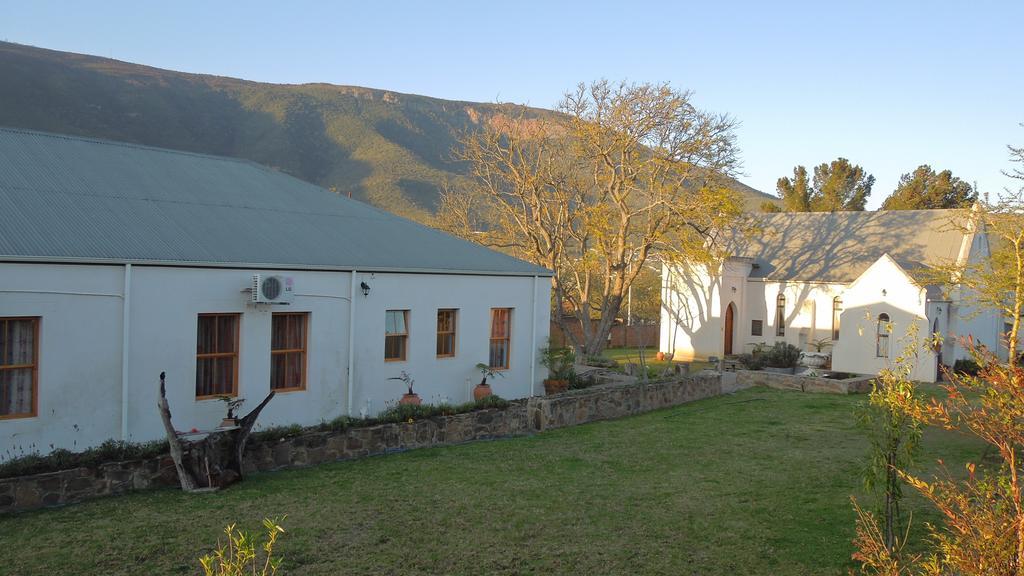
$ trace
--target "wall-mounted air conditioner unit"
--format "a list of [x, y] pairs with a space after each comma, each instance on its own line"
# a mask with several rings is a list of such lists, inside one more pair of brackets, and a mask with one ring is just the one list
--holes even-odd
[[258, 304], [292, 304], [294, 295], [294, 282], [293, 277], [277, 275], [268, 275], [254, 274], [251, 292], [251, 302]]

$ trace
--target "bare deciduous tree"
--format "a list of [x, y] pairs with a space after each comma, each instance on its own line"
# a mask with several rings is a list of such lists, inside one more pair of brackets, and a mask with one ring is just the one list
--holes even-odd
[[[741, 203], [734, 193], [725, 189], [723, 179], [738, 166], [733, 119], [699, 110], [691, 103], [691, 94], [663, 84], [615, 84], [601, 80], [567, 93], [559, 106], [560, 116], [541, 117], [522, 107], [509, 107], [509, 114], [493, 119], [483, 130], [465, 136], [456, 156], [470, 165], [475, 186], [448, 190], [443, 197], [438, 223], [448, 231], [510, 253], [553, 270], [554, 319], [585, 354], [600, 354], [630, 286], [650, 259], [706, 261], [718, 256], [711, 241], [716, 230], [735, 224]], [[569, 330], [570, 322], [578, 323], [582, 339]]]

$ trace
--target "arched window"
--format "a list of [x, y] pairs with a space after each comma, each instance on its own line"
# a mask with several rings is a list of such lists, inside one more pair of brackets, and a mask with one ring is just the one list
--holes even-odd
[[840, 337], [840, 317], [842, 310], [842, 300], [838, 296], [833, 299], [832, 316], [832, 341], [838, 341]]
[[776, 329], [776, 335], [781, 337], [785, 335], [785, 316], [786, 298], [781, 292], [777, 297], [777, 307], [775, 319]]
[[889, 352], [890, 318], [884, 313], [879, 315], [877, 322], [876, 339], [876, 356], [882, 358], [889, 358]]

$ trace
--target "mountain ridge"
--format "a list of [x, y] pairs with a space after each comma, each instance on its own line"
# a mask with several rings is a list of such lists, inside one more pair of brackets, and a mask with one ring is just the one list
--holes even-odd
[[[430, 221], [442, 187], [466, 181], [467, 168], [450, 153], [462, 134], [501, 116], [505, 105], [444, 99], [375, 88], [324, 83], [276, 84], [201, 73], [182, 72], [101, 57], [0, 42], [0, 76], [6, 80], [0, 91], [0, 125], [247, 159], [413, 219]], [[744, 195], [749, 206], [773, 198], [735, 180], [731, 187]], [[529, 114], [541, 117], [557, 114], [550, 110], [529, 107]]]

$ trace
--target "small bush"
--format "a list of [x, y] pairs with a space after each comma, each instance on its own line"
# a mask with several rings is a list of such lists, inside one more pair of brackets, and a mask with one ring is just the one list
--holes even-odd
[[458, 408], [466, 408], [460, 411], [462, 412], [468, 412], [486, 409], [502, 409], [507, 408], [510, 404], [510, 402], [496, 395], [491, 395], [480, 400], [468, 403], [455, 408], [459, 414]]
[[244, 532], [236, 529], [234, 524], [229, 525], [225, 530], [227, 542], [218, 544], [218, 548], [212, 553], [201, 557], [199, 561], [205, 576], [271, 576], [277, 573], [283, 559], [273, 557], [273, 548], [279, 535], [285, 533], [277, 519], [265, 519], [263, 523], [267, 533], [264, 543], [257, 543], [255, 538]]
[[553, 380], [571, 380], [575, 374], [575, 351], [569, 347], [558, 347], [552, 346], [549, 341], [549, 345], [539, 349], [540, 357], [540, 363], [549, 370], [549, 378]]
[[776, 342], [774, 346], [763, 355], [766, 358], [766, 366], [776, 368], [793, 368], [797, 366], [800, 356], [801, 350], [794, 345], [783, 342]]
[[981, 369], [981, 368], [977, 362], [972, 359], [959, 359], [954, 362], [953, 370], [955, 373], [972, 377], [977, 377]]
[[742, 354], [737, 357], [740, 364], [747, 370], [761, 370], [765, 367], [767, 359], [764, 355]]

